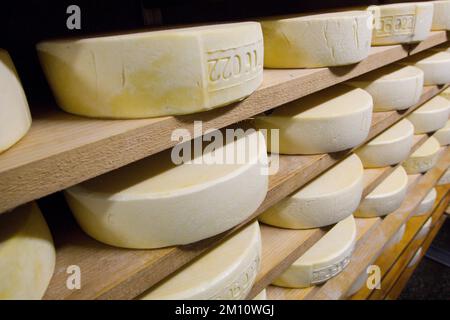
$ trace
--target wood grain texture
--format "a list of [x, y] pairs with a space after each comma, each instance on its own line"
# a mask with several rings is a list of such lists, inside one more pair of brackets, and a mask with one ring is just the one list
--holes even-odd
[[433, 31], [428, 38], [427, 41], [420, 42], [416, 44], [412, 44], [410, 45], [408, 50], [410, 55], [416, 54], [417, 53], [428, 49], [438, 45], [445, 42], [449, 41], [449, 34], [450, 33], [446, 32]]

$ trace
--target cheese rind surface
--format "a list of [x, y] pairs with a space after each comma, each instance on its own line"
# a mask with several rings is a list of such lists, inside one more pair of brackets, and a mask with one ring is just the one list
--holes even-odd
[[271, 130], [268, 130], [268, 148], [270, 152], [285, 154], [312, 154], [336, 152], [357, 146], [367, 138], [371, 125], [373, 101], [371, 96], [364, 90], [357, 88], [352, 88], [342, 85], [338, 85], [287, 104], [274, 110], [270, 115], [260, 116], [254, 120], [254, 124], [258, 129], [279, 129], [279, 145], [272, 145]]
[[252, 299], [255, 300], [267, 300], [267, 293], [265, 288], [264, 290], [263, 290], [256, 296], [254, 296], [256, 297]]
[[450, 52], [436, 52], [431, 50], [416, 54], [415, 54], [409, 58], [404, 60], [399, 64], [404, 65], [411, 65], [421, 69], [424, 73], [424, 85], [440, 85], [450, 83]]
[[260, 229], [258, 223], [254, 222], [229, 238], [227, 240], [183, 268], [143, 294], [139, 298], [145, 300], [239, 300], [245, 299], [251, 289], [260, 267], [261, 255], [261, 240]]
[[437, 193], [435, 188], [433, 188], [426, 196], [419, 205], [416, 209], [414, 213], [414, 216], [419, 216], [428, 213], [433, 207], [435, 201], [437, 197]]
[[356, 238], [356, 226], [354, 218], [351, 214], [350, 216], [338, 223], [329, 231], [286, 270], [282, 275], [273, 282], [274, 285], [291, 288], [303, 288], [322, 283], [337, 275], [347, 266], [350, 261], [355, 244]]
[[300, 229], [316, 228], [334, 224], [342, 220], [351, 215], [357, 208], [360, 202], [363, 189], [363, 168], [360, 160], [356, 155], [352, 155], [347, 158], [299, 190], [268, 209], [257, 218], [267, 224], [283, 228]]
[[10, 212], [7, 212], [0, 215], [0, 300], [10, 299], [15, 300], [34, 300], [42, 298], [49, 284], [54, 271], [55, 261], [55, 251], [51, 234], [45, 220], [37, 205], [33, 202], [18, 207]]
[[422, 252], [422, 248], [423, 247], [419, 248], [413, 257], [410, 261], [407, 266], [407, 268], [410, 268], [414, 266], [419, 262]]
[[356, 153], [361, 160], [365, 168], [370, 168], [383, 167], [397, 164], [406, 159], [410, 153], [413, 144], [414, 128], [410, 121], [404, 119], [399, 122], [379, 135], [368, 143], [357, 150]]
[[31, 125], [31, 117], [26, 97], [16, 70], [10, 56], [7, 51], [0, 49], [0, 135], [0, 153], [9, 148], [20, 140], [28, 131]]
[[441, 185], [450, 184], [450, 169], [447, 169], [443, 176], [439, 180], [437, 185]]
[[414, 124], [414, 130], [415, 134], [426, 133], [436, 131], [446, 126], [450, 112], [450, 101], [440, 96], [436, 96], [425, 103], [406, 118]]
[[450, 120], [447, 120], [447, 121], [444, 127], [435, 132], [433, 136], [434, 137], [438, 140], [441, 146], [446, 146], [450, 144]]
[[432, 1], [431, 3], [433, 4], [434, 8], [433, 13], [432, 30], [450, 30], [450, 1], [445, 1], [447, 0], [441, 1]]
[[418, 239], [422, 239], [426, 237], [429, 232], [431, 228], [432, 222], [432, 217], [431, 217], [427, 219], [427, 220], [418, 233], [416, 237]]
[[405, 160], [402, 164], [408, 174], [414, 174], [423, 173], [431, 169], [436, 163], [438, 159], [440, 151], [440, 145], [438, 141], [433, 137], [428, 138], [409, 158]]
[[261, 21], [264, 38], [264, 66], [268, 68], [304, 68], [327, 67], [345, 65], [356, 63], [367, 57], [370, 49], [371, 35], [370, 27], [372, 16], [369, 12], [361, 11], [340, 12], [295, 16], [267, 18]]
[[[213, 150], [204, 149], [204, 154], [180, 165], [173, 165], [170, 150], [150, 157], [73, 187], [66, 190], [66, 198], [76, 219], [84, 231], [95, 239], [114, 246], [130, 248], [155, 248], [192, 243], [218, 234], [231, 228], [242, 222], [255, 212], [264, 199], [268, 188], [267, 163], [267, 154], [263, 135], [259, 132], [247, 132], [234, 142], [229, 142]], [[232, 161], [224, 162], [230, 156]]]
[[58, 103], [61, 108], [68, 112], [84, 116], [106, 118], [138, 118], [188, 114], [223, 106], [242, 99], [249, 95], [262, 83], [263, 71], [263, 42], [260, 24], [255, 22], [238, 23], [163, 30], [120, 35], [101, 36], [82, 39], [49, 41], [38, 43], [37, 48], [41, 64]]

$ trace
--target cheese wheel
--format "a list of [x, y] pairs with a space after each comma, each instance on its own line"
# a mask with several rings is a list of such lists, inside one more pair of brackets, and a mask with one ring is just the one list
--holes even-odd
[[441, 185], [450, 184], [450, 169], [447, 169], [443, 176], [439, 180], [437, 185]]
[[296, 16], [275, 17], [262, 20], [261, 23], [264, 36], [264, 66], [268, 68], [304, 68], [327, 67], [345, 65], [356, 63], [366, 58], [370, 51], [372, 15], [368, 12], [362, 11], [339, 12]]
[[402, 164], [408, 174], [414, 174], [423, 173], [431, 169], [436, 163], [438, 159], [440, 151], [440, 145], [438, 141], [433, 137], [431, 137], [423, 144], [406, 160]]
[[33, 300], [42, 298], [48, 286], [54, 271], [55, 261], [55, 251], [52, 238], [47, 224], [38, 207], [35, 203], [28, 203], [13, 210], [0, 215], [0, 300]]
[[437, 139], [441, 146], [446, 146], [450, 144], [450, 120], [447, 120], [445, 126], [434, 133], [433, 137]]
[[372, 12], [375, 21], [372, 39], [372, 45], [387, 45], [418, 42], [424, 40], [428, 37], [431, 28], [433, 17], [433, 6], [431, 3], [419, 2], [417, 3], [401, 3], [376, 6], [371, 6], [367, 9]]
[[419, 216], [427, 213], [432, 209], [434, 204], [437, 197], [437, 193], [435, 188], [433, 188], [426, 196], [415, 210], [413, 215], [415, 216]]
[[84, 116], [106, 118], [137, 118], [188, 114], [218, 107], [240, 100], [249, 95], [262, 83], [263, 71], [263, 42], [260, 24], [255, 22], [237, 23], [183, 28], [118, 35], [101, 36], [81, 39], [56, 40], [39, 43], [37, 47], [41, 64], [58, 103], [61, 108], [68, 112]]
[[285, 271], [282, 275], [273, 282], [274, 285], [291, 288], [302, 288], [323, 283], [338, 274], [347, 266], [350, 261], [356, 240], [356, 226], [354, 218], [351, 214], [345, 219], [337, 224], [309, 249]]
[[404, 60], [399, 64], [404, 65], [412, 65], [421, 69], [424, 73], [424, 85], [440, 85], [450, 83], [450, 52], [437, 52], [430, 50], [421, 53], [415, 54], [409, 58]]
[[261, 253], [261, 240], [260, 229], [258, 223], [254, 222], [225, 241], [221, 244], [189, 264], [143, 294], [138, 298], [145, 300], [241, 300], [246, 298], [254, 282], [260, 267]]
[[279, 202], [261, 214], [258, 219], [267, 224], [283, 228], [298, 229], [316, 228], [334, 224], [342, 220], [351, 215], [357, 208], [361, 199], [363, 188], [363, 168], [361, 162], [357, 156], [353, 154], [327, 171], [304, 187]]
[[450, 88], [448, 88], [446, 89], [439, 94], [439, 96], [446, 98], [448, 100], [450, 100]]
[[[192, 243], [216, 235], [233, 227], [242, 222], [255, 212], [264, 199], [268, 188], [268, 175], [263, 173], [267, 166], [267, 156], [263, 134], [259, 132], [247, 132], [235, 142], [228, 143], [213, 150], [208, 151], [190, 161], [177, 166], [172, 163], [170, 150], [150, 157], [73, 187], [66, 191], [66, 198], [76, 219], [84, 231], [97, 240], [114, 246], [130, 248], [154, 248]], [[230, 156], [234, 158], [244, 156], [240, 163], [231, 164], [222, 160]]]
[[432, 222], [432, 217], [431, 217], [427, 219], [427, 220], [418, 233], [416, 239], [422, 239], [426, 237], [429, 232], [431, 228]]
[[364, 285], [367, 285], [368, 274], [365, 272], [363, 272], [352, 285], [350, 289], [347, 291], [346, 296], [346, 297], [350, 297], [352, 296], [362, 289]]
[[408, 120], [404, 119], [399, 122], [379, 135], [368, 143], [356, 151], [357, 154], [361, 160], [365, 168], [383, 167], [397, 164], [406, 159], [410, 153], [413, 144], [414, 128], [412, 124]]
[[423, 249], [421, 248], [419, 248], [416, 252], [412, 259], [410, 261], [407, 266], [407, 268], [410, 268], [416, 265], [419, 261], [421, 257]]
[[388, 242], [386, 246], [389, 249], [401, 242], [402, 239], [406, 231], [406, 224], [403, 224], [400, 228]]
[[390, 65], [365, 74], [346, 83], [349, 85], [361, 88], [367, 91], [372, 96], [374, 105], [374, 111], [387, 111], [407, 109], [418, 102], [422, 93], [424, 77], [423, 70], [412, 66], [406, 66]]
[[377, 217], [384, 216], [398, 209], [401, 205], [406, 195], [408, 183], [408, 176], [402, 166], [399, 166], [386, 178], [368, 195], [362, 200], [358, 208], [353, 214], [357, 217], [361, 217], [365, 218], [370, 217]]
[[0, 48], [0, 135], [0, 152], [2, 152], [9, 148], [21, 139], [28, 131], [31, 125], [31, 117], [26, 97], [16, 70], [12, 61], [8, 53], [4, 50]]
[[260, 116], [254, 120], [254, 124], [257, 128], [272, 129], [279, 129], [279, 145], [272, 147], [270, 135], [272, 130], [268, 130], [268, 151], [286, 154], [309, 154], [328, 153], [340, 151], [354, 147], [362, 143], [367, 137], [370, 129], [372, 116], [372, 98], [367, 92], [361, 89], [339, 85], [323, 91], [307, 96], [276, 109], [270, 115]]
[[266, 289], [262, 290], [255, 298], [252, 299], [255, 300], [267, 300], [267, 296]]
[[450, 30], [450, 1], [434, 1], [430, 2], [432, 3], [434, 7], [433, 14], [432, 26], [432, 30]]
[[414, 132], [417, 134], [426, 133], [436, 131], [444, 127], [447, 123], [450, 112], [450, 101], [440, 96], [436, 96], [425, 103], [406, 118], [413, 123], [414, 127]]

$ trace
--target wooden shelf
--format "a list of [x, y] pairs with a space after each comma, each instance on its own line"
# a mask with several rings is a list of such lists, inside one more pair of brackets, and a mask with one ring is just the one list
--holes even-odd
[[[394, 45], [394, 46], [372, 47], [369, 57], [356, 65], [331, 68], [305, 69], [264, 70], [264, 81], [261, 87], [248, 98], [231, 106], [193, 115], [152, 119], [128, 120], [98, 120], [79, 117], [62, 112], [53, 104], [50, 109], [33, 115], [33, 124], [28, 134], [14, 147], [0, 155], [0, 213], [16, 206], [66, 188], [168, 148], [176, 143], [170, 139], [173, 129], [184, 128], [193, 133], [193, 124], [195, 120], [203, 121], [203, 131], [213, 128], [218, 129], [243, 120], [270, 109], [399, 60], [408, 56], [409, 46]], [[431, 32], [430, 38], [419, 45], [415, 50], [430, 47], [449, 40], [445, 31]]]

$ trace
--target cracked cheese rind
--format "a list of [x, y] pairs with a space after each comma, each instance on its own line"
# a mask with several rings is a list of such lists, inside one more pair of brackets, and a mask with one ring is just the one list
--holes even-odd
[[450, 30], [450, 1], [432, 1], [431, 3], [433, 4], [434, 8], [433, 13], [432, 30]]
[[261, 222], [278, 227], [294, 229], [301, 229], [316, 228], [330, 225], [338, 222], [344, 219], [353, 213], [359, 207], [363, 189], [363, 169], [362, 164], [358, 157], [353, 154], [342, 161], [296, 192], [282, 200], [262, 213], [258, 218]]
[[70, 40], [61, 40], [41, 42], [37, 46], [41, 64], [58, 103], [61, 108], [68, 112], [89, 117], [112, 118], [138, 118], [188, 114], [223, 106], [242, 99], [249, 95], [262, 83], [263, 71], [263, 42], [260, 24], [255, 22], [237, 23], [164, 30]]
[[423, 215], [427, 213], [432, 209], [437, 197], [437, 193], [435, 188], [433, 188], [426, 196], [419, 205], [414, 212], [413, 216], [418, 216]]
[[284, 105], [274, 110], [270, 115], [255, 117], [254, 124], [257, 128], [272, 129], [279, 129], [279, 145], [273, 146], [271, 142], [271, 130], [268, 131], [268, 149], [272, 152], [284, 154], [315, 154], [337, 152], [357, 146], [367, 138], [370, 129], [372, 116], [372, 97], [364, 90], [343, 85], [338, 85], [325, 90], [302, 98]]
[[410, 121], [404, 119], [399, 122], [379, 135], [368, 143], [356, 151], [356, 153], [361, 160], [365, 168], [370, 168], [383, 167], [397, 164], [408, 158], [413, 144], [414, 128]]
[[393, 212], [399, 208], [405, 198], [408, 184], [408, 176], [402, 166], [399, 166], [368, 195], [362, 200], [358, 208], [354, 213], [355, 216], [364, 218], [373, 217], [381, 217]]
[[433, 17], [433, 7], [432, 3], [419, 2], [415, 3], [404, 3], [375, 6], [371, 6], [366, 9], [372, 13], [375, 21], [372, 39], [372, 45], [387, 45], [418, 42], [424, 40], [428, 37], [431, 28]]
[[435, 132], [433, 136], [434, 137], [438, 140], [441, 146], [446, 146], [450, 144], [450, 120], [447, 120], [447, 121], [444, 127]]
[[206, 253], [192, 262], [140, 296], [139, 299], [148, 300], [156, 299], [161, 300], [239, 300], [245, 299], [252, 287], [260, 267], [261, 255], [261, 238], [259, 224], [255, 221], [210, 251]]
[[26, 97], [16, 70], [13, 63], [7, 51], [0, 49], [0, 134], [0, 153], [9, 148], [21, 139], [28, 131], [31, 125], [31, 117]]
[[279, 277], [273, 283], [274, 285], [291, 288], [303, 288], [322, 283], [337, 275], [347, 266], [350, 261], [356, 240], [356, 226], [354, 218], [351, 214], [350, 216], [338, 223], [296, 261]]
[[374, 111], [377, 112], [399, 110], [407, 109], [415, 104], [419, 101], [423, 89], [424, 75], [421, 69], [411, 66], [406, 66], [390, 65], [365, 74], [357, 78], [346, 83], [346, 84], [366, 90], [372, 96], [374, 105]]
[[450, 101], [441, 96], [436, 96], [425, 103], [406, 118], [413, 123], [414, 127], [414, 133], [417, 134], [427, 133], [439, 130], [445, 126], [448, 120], [450, 113]]
[[371, 35], [370, 25], [372, 16], [369, 12], [361, 11], [340, 12], [297, 16], [275, 17], [262, 20], [261, 23], [264, 36], [264, 66], [270, 68], [304, 68], [327, 67], [345, 65], [356, 63], [367, 57], [370, 49]]
[[407, 59], [401, 61], [400, 64], [403, 65], [411, 65], [421, 69], [424, 73], [424, 85], [440, 85], [450, 83], [450, 53], [445, 51], [437, 52], [433, 50], [429, 50], [414, 55]]
[[[242, 222], [255, 212], [266, 196], [268, 185], [268, 176], [263, 172], [267, 167], [267, 155], [264, 138], [261, 132], [247, 132], [234, 142], [230, 142], [215, 149], [205, 150], [204, 155], [197, 156], [192, 160], [177, 166], [172, 163], [171, 150], [149, 157], [66, 190], [66, 198], [76, 219], [84, 231], [97, 240], [117, 247], [134, 248], [155, 248], [192, 243], [216, 235], [229, 229]], [[224, 157], [236, 158], [235, 164], [224, 163]]]
[[438, 159], [440, 151], [440, 145], [438, 141], [433, 137], [428, 138], [409, 158], [405, 160], [402, 164], [408, 174], [414, 174], [423, 173], [431, 169], [436, 163]]
[[55, 263], [55, 251], [52, 238], [47, 224], [36, 203], [32, 202], [18, 207], [10, 212], [3, 213], [0, 217], [0, 300], [34, 300], [42, 298], [48, 286], [54, 271]]

